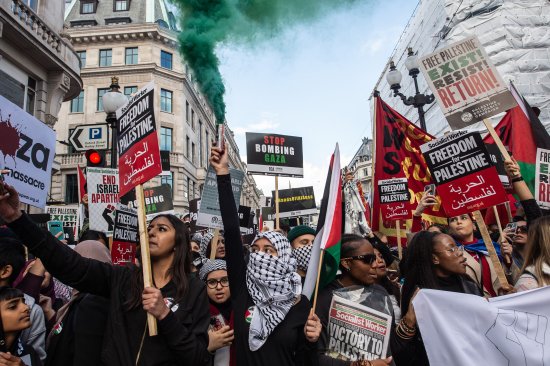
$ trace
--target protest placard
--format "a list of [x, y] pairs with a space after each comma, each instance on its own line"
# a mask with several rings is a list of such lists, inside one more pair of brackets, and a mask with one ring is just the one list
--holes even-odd
[[[148, 188], [144, 188], [145, 208], [147, 220], [152, 220], [157, 214], [174, 214], [174, 209], [172, 197], [172, 190], [169, 184], [163, 184], [159, 186]], [[135, 192], [135, 190], [132, 190], [120, 198], [121, 203], [131, 208], [137, 208], [137, 202]]]
[[438, 193], [441, 198], [444, 209], [448, 216], [451, 217], [475, 211], [502, 203], [507, 201], [507, 197], [496, 170], [479, 133], [463, 131], [456, 131], [445, 136], [422, 145], [421, 149], [438, 189]]
[[499, 178], [503, 186], [507, 190], [512, 188], [511, 183], [505, 169], [504, 160], [499, 148], [496, 144], [487, 144], [486, 142], [485, 146], [489, 154], [492, 163], [495, 167], [499, 176]]
[[247, 171], [249, 174], [254, 173], [268, 175], [299, 177], [303, 177], [303, 161], [302, 138], [300, 137], [272, 134], [254, 133], [246, 132], [247, 159]]
[[334, 295], [331, 304], [328, 321], [328, 334], [329, 336], [326, 354], [332, 358], [349, 361], [364, 360], [374, 360], [387, 357], [388, 346], [391, 330], [392, 317], [389, 315], [338, 296]]
[[239, 225], [241, 230], [241, 232], [246, 232], [250, 226], [251, 211], [251, 207], [247, 206], [239, 205], [238, 210], [239, 221]]
[[48, 126], [0, 95], [0, 140], [0, 169], [9, 169], [8, 173], [3, 175], [6, 183], [14, 187], [18, 191], [21, 202], [40, 208], [45, 208], [51, 181], [51, 171], [55, 153], [56, 133]]
[[89, 225], [90, 229], [103, 232], [110, 236], [114, 227], [114, 220], [116, 204], [119, 202], [119, 186], [118, 181], [119, 175], [117, 169], [87, 167], [87, 174], [88, 203], [89, 219]]
[[[309, 186], [310, 187], [303, 187], [278, 190], [279, 214], [279, 218], [294, 217], [315, 214], [317, 211], [313, 187]], [[272, 197], [276, 197], [275, 191], [272, 191]], [[275, 204], [274, 200], [272, 204]]]
[[135, 262], [136, 252], [136, 247], [138, 243], [138, 219], [137, 210], [131, 208], [119, 203], [116, 206], [115, 221], [111, 251], [111, 256], [113, 264], [118, 265], [123, 265]]
[[535, 188], [535, 197], [539, 206], [550, 209], [550, 150], [539, 148], [537, 148], [536, 163]]
[[79, 217], [78, 218], [79, 208], [77, 205], [59, 205], [55, 206], [45, 206], [45, 212], [50, 214], [51, 220], [61, 221], [63, 224], [64, 230], [66, 233], [71, 230], [73, 238], [78, 237]]
[[162, 172], [161, 161], [154, 111], [154, 83], [149, 83], [130, 98], [128, 103], [116, 111], [117, 121], [117, 143], [119, 155], [120, 193], [124, 196], [131, 188], [148, 181]]
[[[217, 181], [216, 174], [212, 166], [209, 166], [201, 198], [199, 211], [196, 224], [198, 225], [216, 229], [223, 229], [223, 223], [221, 217], [221, 213], [219, 205], [219, 199], [217, 187]], [[244, 173], [236, 169], [230, 168], [231, 183], [235, 203], [238, 208], [244, 177]]]
[[419, 59], [419, 67], [433, 92], [443, 113], [452, 129], [460, 129], [516, 106], [515, 100], [476, 36], [471, 36], [434, 52]]
[[393, 178], [395, 179], [379, 180], [378, 183], [378, 191], [380, 203], [380, 209], [382, 214], [382, 218], [387, 221], [406, 220], [411, 218], [411, 212], [410, 195], [408, 187], [408, 180], [405, 178]]

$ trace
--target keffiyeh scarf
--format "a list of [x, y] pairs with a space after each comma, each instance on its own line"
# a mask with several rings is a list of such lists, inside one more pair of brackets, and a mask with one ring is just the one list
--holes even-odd
[[313, 245], [308, 245], [295, 249], [292, 250], [292, 257], [296, 259], [297, 263], [297, 268], [302, 270], [303, 271], [307, 272], [312, 252]]
[[213, 232], [208, 232], [202, 236], [202, 240], [200, 241], [200, 245], [199, 252], [202, 258], [205, 259], [209, 258], [210, 254], [211, 253], [206, 253], [208, 246], [213, 238], [214, 234]]
[[291, 247], [287, 238], [280, 233], [270, 231], [258, 234], [252, 244], [260, 238], [267, 238], [277, 250], [278, 257], [263, 252], [251, 253], [246, 272], [246, 282], [249, 293], [256, 307], [251, 321], [249, 333], [249, 346], [251, 351], [256, 351], [261, 347], [274, 329], [285, 317], [300, 295], [302, 287], [300, 277], [296, 272], [296, 260], [291, 257]]
[[215, 259], [217, 260], [206, 260], [202, 267], [201, 268], [199, 274], [199, 276], [202, 281], [206, 281], [208, 274], [214, 271], [221, 270], [227, 270], [227, 268], [225, 260], [221, 260]]

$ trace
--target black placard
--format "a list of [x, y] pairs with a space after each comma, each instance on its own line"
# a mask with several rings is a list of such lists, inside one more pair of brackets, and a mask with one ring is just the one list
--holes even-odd
[[252, 133], [246, 132], [247, 150], [247, 169], [248, 173], [256, 173], [270, 175], [290, 176], [297, 177], [303, 177], [303, 159], [302, 138], [293, 136], [264, 133]]

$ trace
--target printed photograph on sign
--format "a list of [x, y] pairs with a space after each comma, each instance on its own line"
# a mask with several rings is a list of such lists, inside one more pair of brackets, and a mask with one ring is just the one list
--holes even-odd
[[435, 51], [431, 54], [419, 58], [419, 67], [432, 91], [449, 124], [453, 130], [463, 128], [516, 106], [515, 100], [482, 46], [478, 38], [472, 36]]
[[438, 193], [441, 198], [444, 210], [449, 217], [471, 212], [496, 205], [507, 201], [507, 196], [496, 169], [479, 133], [460, 131], [456, 131], [446, 136], [422, 145], [421, 149], [436, 184]]
[[6, 183], [12, 186], [18, 191], [21, 202], [39, 208], [45, 207], [50, 187], [52, 172], [52, 166], [55, 154], [56, 134], [51, 128], [2, 96], [0, 96], [0, 138], [2, 142], [0, 146], [0, 169], [10, 170], [2, 176]]
[[282, 135], [266, 133], [256, 133], [246, 132], [247, 168], [247, 173], [252, 174], [277, 175], [282, 176], [303, 177], [303, 161], [302, 138], [300, 137]]
[[88, 203], [89, 221], [89, 225], [90, 229], [105, 232], [109, 237], [112, 233], [114, 226], [115, 213], [116, 205], [119, 201], [119, 193], [118, 170], [109, 168], [97, 168], [87, 167], [87, 174]]

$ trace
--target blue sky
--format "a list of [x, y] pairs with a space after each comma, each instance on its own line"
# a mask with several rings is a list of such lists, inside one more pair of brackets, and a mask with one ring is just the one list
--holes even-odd
[[[245, 131], [270, 132], [303, 137], [304, 153], [304, 179], [280, 177], [279, 188], [297, 187], [314, 185], [317, 202], [321, 199], [330, 156], [339, 142], [342, 166], [347, 165], [359, 147], [364, 136], [371, 136], [370, 108], [368, 99], [376, 83], [417, 3], [413, 0], [364, 1], [350, 9], [333, 13], [310, 25], [293, 27], [276, 39], [251, 47], [225, 45], [217, 50], [221, 63], [220, 68], [226, 87], [227, 121], [234, 132], [242, 158], [246, 161]], [[254, 175], [257, 185], [269, 196], [274, 188], [274, 178]]]

